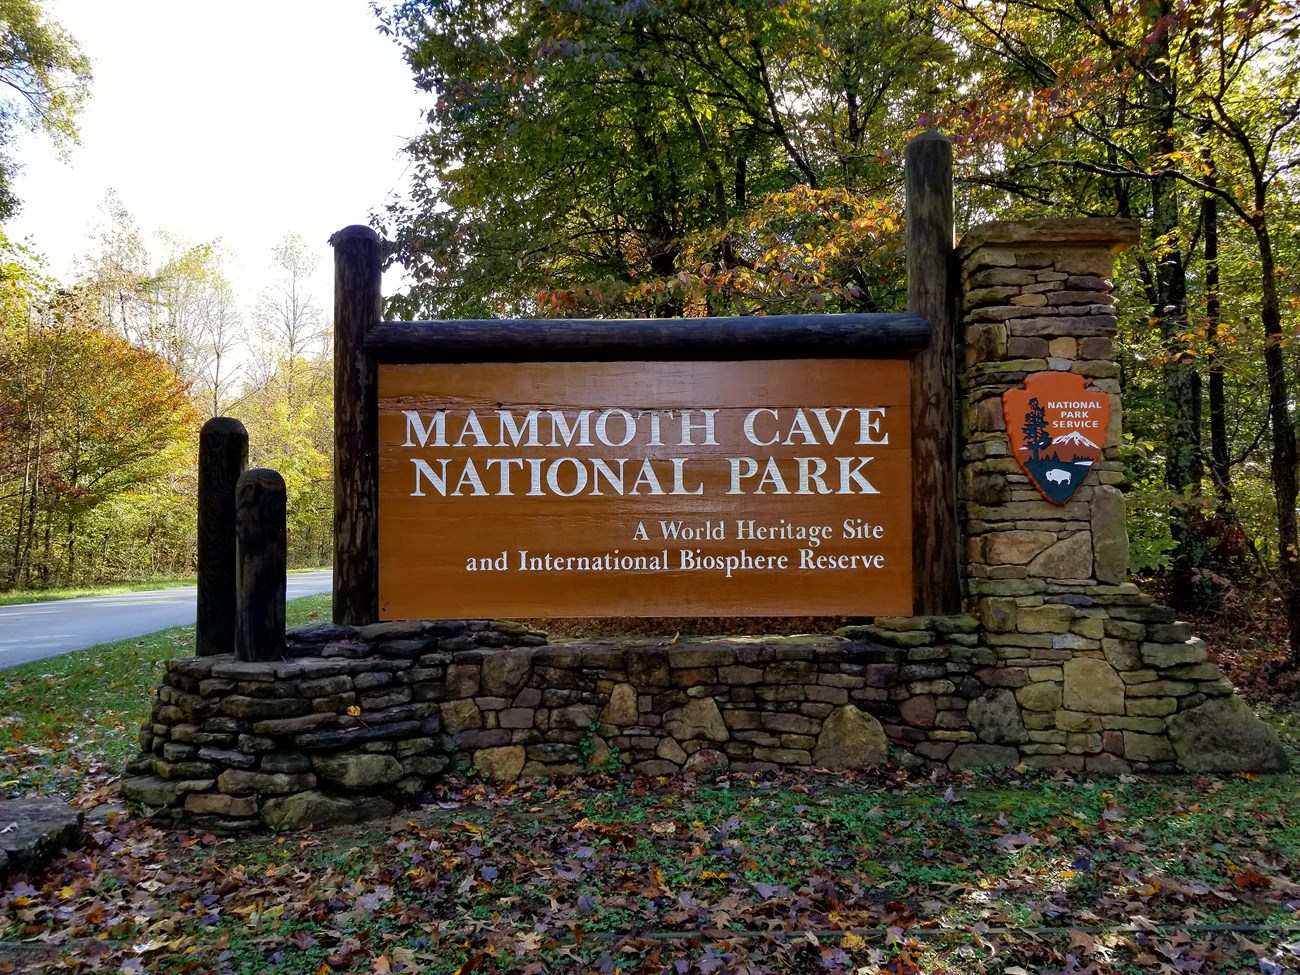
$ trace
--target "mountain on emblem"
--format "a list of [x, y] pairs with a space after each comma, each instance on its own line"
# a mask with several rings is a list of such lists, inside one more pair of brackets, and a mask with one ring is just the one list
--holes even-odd
[[1053, 437], [1052, 442], [1054, 445], [1065, 444], [1073, 444], [1096, 449], [1098, 445], [1077, 431], [1073, 431], [1063, 436]]
[[1013, 455], [1034, 486], [1047, 500], [1059, 505], [1067, 503], [1083, 483], [1095, 461], [1101, 458], [1110, 412], [1109, 397], [1104, 393], [1087, 389], [1087, 379], [1071, 373], [1045, 372], [1027, 376], [1021, 388], [1008, 390], [1003, 396], [1003, 411]]

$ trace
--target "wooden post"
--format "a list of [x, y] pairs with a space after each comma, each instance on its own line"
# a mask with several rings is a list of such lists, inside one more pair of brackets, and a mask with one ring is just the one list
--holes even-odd
[[378, 529], [377, 516], [378, 468], [377, 377], [374, 359], [364, 349], [365, 333], [379, 322], [381, 313], [381, 266], [379, 238], [371, 228], [351, 225], [330, 237], [335, 251], [335, 304], [334, 401], [335, 405], [333, 619], [337, 624], [364, 625], [378, 620]]
[[959, 571], [960, 536], [957, 515], [957, 357], [959, 349], [957, 309], [957, 268], [955, 254], [951, 143], [941, 133], [930, 130], [913, 138], [906, 150], [906, 190], [908, 310], [930, 321], [931, 345], [916, 356], [912, 363], [914, 613], [920, 615], [960, 613], [962, 604]]
[[287, 551], [286, 528], [286, 488], [282, 477], [275, 470], [259, 468], [247, 471], [239, 478], [236, 491], [237, 553], [237, 586], [238, 602], [235, 654], [240, 661], [261, 661], [282, 659], [284, 651]]
[[247, 466], [248, 433], [238, 419], [218, 416], [208, 420], [199, 433], [196, 654], [202, 656], [234, 653], [236, 621], [236, 483]]

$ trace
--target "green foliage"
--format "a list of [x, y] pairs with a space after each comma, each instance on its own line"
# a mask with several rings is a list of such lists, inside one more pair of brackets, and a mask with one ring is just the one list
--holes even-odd
[[233, 402], [241, 377], [240, 353], [248, 336], [225, 269], [227, 256], [217, 243], [188, 244], [161, 233], [160, 248], [150, 250], [131, 217], [111, 192], [104, 203], [106, 227], [101, 233], [98, 253], [89, 259], [90, 271], [76, 286], [78, 297], [94, 320], [115, 331], [134, 344], [159, 356], [187, 386], [198, 408], [207, 416], [219, 415]]
[[11, 216], [19, 206], [11, 186], [16, 167], [3, 151], [15, 126], [44, 130], [58, 144], [74, 143], [77, 137], [76, 116], [86, 95], [90, 76], [90, 65], [73, 38], [47, 18], [34, 0], [0, 0], [0, 221]]
[[287, 493], [288, 558], [290, 567], [312, 567], [327, 564], [332, 560], [333, 498], [333, 409], [332, 358], [284, 357], [277, 362], [268, 381], [247, 393], [237, 412], [248, 431], [250, 440], [250, 466], [275, 468], [284, 479]]
[[97, 595], [107, 595], [195, 585], [196, 580], [194, 576], [180, 578], [152, 577], [144, 581], [61, 589], [47, 589], [35, 591], [21, 591], [0, 593], [0, 606], [17, 605], [35, 602], [43, 602]]
[[578, 743], [578, 763], [585, 773], [617, 773], [623, 769], [623, 761], [619, 751], [605, 746], [603, 750], [598, 747], [596, 725], [588, 727]]
[[1126, 495], [1129, 550], [1129, 570], [1134, 573], [1147, 574], [1169, 568], [1175, 547], [1170, 520], [1174, 497], [1157, 473], [1130, 481], [1130, 489]]
[[1133, 356], [1123, 377], [1130, 433], [1156, 442], [1165, 482], [1176, 497], [1172, 577], [1175, 600], [1194, 599], [1194, 582], [1221, 544], [1206, 545], [1199, 495], [1213, 494], [1222, 542], [1256, 517], [1235, 503], [1239, 485], [1267, 476], [1274, 520], [1264, 534], [1275, 538], [1292, 654], [1300, 662], [1300, 544], [1297, 540], [1296, 350], [1294, 338], [1295, 291], [1288, 268], [1294, 258], [1294, 162], [1300, 130], [1300, 6], [1293, 2], [1258, 4], [1243, 0], [1115, 4], [1076, 0], [1016, 0], [1003, 4], [950, 0], [942, 5], [953, 34], [966, 44], [978, 69], [944, 114], [973, 165], [980, 205], [993, 206], [1006, 190], [1061, 214], [1106, 214], [1140, 219], [1147, 233], [1134, 261], [1141, 298], [1130, 304], [1121, 336]]
[[139, 579], [191, 572], [194, 565], [197, 433], [203, 417], [229, 411], [243, 419], [251, 434], [250, 461], [282, 472], [288, 489], [289, 558], [293, 567], [328, 565], [332, 555], [332, 363], [320, 347], [327, 331], [307, 292], [312, 259], [301, 239], [289, 238], [274, 252], [284, 285], [267, 292], [257, 314], [264, 345], [252, 350], [224, 270], [224, 256], [215, 245], [186, 246], [167, 239], [164, 259], [151, 255], [129, 214], [110, 196], [107, 227], [87, 275], [69, 291], [44, 274], [38, 257], [0, 236], [0, 466], [0, 587], [30, 589], [81, 583]]
[[[733, 308], [747, 312], [811, 305], [862, 309], [879, 300], [881, 258], [891, 287], [896, 281], [895, 253], [827, 246], [821, 255], [800, 251], [814, 266], [831, 255], [828, 268], [806, 267], [791, 245], [793, 237], [816, 233], [844, 217], [829, 210], [865, 211], [872, 201], [896, 202], [897, 165], [905, 127], [932, 101], [937, 78], [950, 57], [918, 5], [849, 0], [812, 4], [640, 3], [506, 4], [405, 0], [382, 10], [383, 27], [399, 41], [418, 85], [435, 96], [428, 131], [408, 147], [415, 166], [409, 203], [392, 207], [385, 228], [414, 284], [389, 305], [405, 316], [474, 317], [542, 311], [552, 314], [697, 314]], [[801, 187], [810, 193], [840, 193], [811, 207], [787, 195]]]
[[[189, 568], [188, 548], [174, 561], [167, 557], [173, 534], [193, 531], [175, 516], [176, 497], [187, 489], [184, 481], [197, 430], [197, 416], [174, 374], [156, 357], [86, 319], [82, 305], [44, 278], [34, 258], [0, 240], [6, 258], [2, 272], [8, 311], [0, 331], [0, 489], [0, 586], [36, 586], [94, 578], [110, 564], [155, 575]], [[134, 518], [150, 543], [139, 559], [131, 557], [140, 537], [123, 531]]]

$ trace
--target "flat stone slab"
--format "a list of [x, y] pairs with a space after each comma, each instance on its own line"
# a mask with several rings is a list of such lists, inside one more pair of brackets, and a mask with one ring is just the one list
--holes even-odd
[[83, 813], [60, 801], [44, 799], [0, 800], [0, 880], [17, 873], [31, 875], [44, 866], [62, 850], [77, 848], [83, 841]]

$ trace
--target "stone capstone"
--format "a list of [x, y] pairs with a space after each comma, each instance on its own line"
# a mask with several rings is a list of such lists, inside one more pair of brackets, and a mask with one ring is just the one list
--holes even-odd
[[1215, 698], [1167, 718], [1168, 735], [1180, 766], [1189, 771], [1212, 773], [1251, 772], [1285, 772], [1289, 766], [1287, 754], [1274, 729], [1259, 718], [1242, 699], [1233, 696]]
[[317, 622], [303, 625], [287, 630], [285, 634], [286, 643], [317, 643], [321, 644], [352, 639], [357, 635], [356, 629], [351, 626], [329, 622]]
[[1167, 643], [1145, 642], [1141, 644], [1140, 652], [1143, 665], [1159, 668], [1200, 663], [1206, 660], [1206, 650], [1203, 641], [1195, 637], [1178, 643]]
[[853, 704], [839, 706], [824, 720], [811, 757], [815, 766], [835, 770], [859, 770], [879, 765], [887, 757], [888, 741], [880, 722], [874, 717], [862, 711]]
[[372, 643], [387, 640], [416, 638], [425, 634], [429, 628], [429, 623], [422, 621], [393, 621], [371, 624], [360, 627], [356, 634], [363, 640]]

